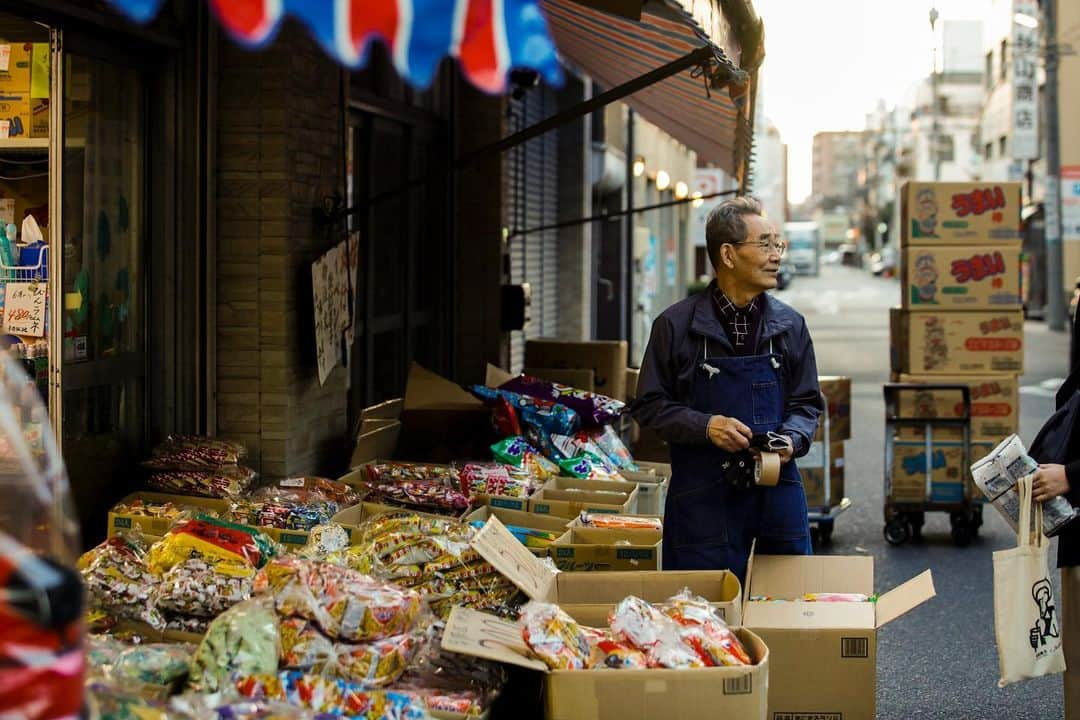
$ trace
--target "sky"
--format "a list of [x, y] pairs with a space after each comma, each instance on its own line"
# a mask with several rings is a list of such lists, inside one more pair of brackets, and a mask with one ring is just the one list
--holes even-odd
[[934, 40], [929, 21], [929, 10], [934, 5], [940, 14], [937, 31], [940, 36], [942, 19], [968, 20], [985, 18], [992, 2], [984, 0], [753, 0], [753, 5], [765, 24], [766, 57], [762, 68], [759, 101], [764, 101], [766, 116], [776, 125], [789, 149], [789, 201], [800, 202], [811, 192], [812, 135], [825, 130], [863, 130], [866, 114], [874, 110], [880, 97], [890, 107], [902, 101], [916, 82], [930, 73]]

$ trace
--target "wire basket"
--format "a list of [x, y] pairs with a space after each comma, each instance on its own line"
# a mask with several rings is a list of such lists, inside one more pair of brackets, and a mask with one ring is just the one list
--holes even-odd
[[48, 246], [43, 246], [40, 250], [36, 264], [30, 265], [6, 265], [0, 259], [0, 282], [28, 282], [43, 281], [47, 279], [48, 263]]

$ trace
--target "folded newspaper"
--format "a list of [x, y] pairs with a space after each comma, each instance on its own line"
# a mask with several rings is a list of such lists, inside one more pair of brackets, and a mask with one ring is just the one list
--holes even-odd
[[[986, 497], [997, 509], [1016, 532], [1019, 519], [1019, 498], [1016, 486], [1018, 480], [1035, 472], [1039, 464], [1029, 456], [1023, 443], [1017, 435], [1012, 434], [986, 456], [972, 465], [971, 470], [974, 481]], [[1062, 496], [1043, 503], [1043, 532], [1047, 537], [1056, 535], [1077, 516], [1077, 510]]]

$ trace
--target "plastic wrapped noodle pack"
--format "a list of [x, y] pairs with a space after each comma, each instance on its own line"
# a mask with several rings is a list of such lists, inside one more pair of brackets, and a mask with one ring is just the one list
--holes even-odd
[[255, 572], [254, 566], [237, 563], [209, 563], [201, 558], [191, 558], [175, 565], [166, 571], [156, 589], [154, 597], [157, 607], [163, 611], [212, 619], [234, 605], [251, 597]]
[[148, 486], [161, 492], [219, 498], [237, 497], [248, 491], [256, 479], [255, 470], [241, 466], [224, 466], [216, 469], [198, 470], [189, 469], [154, 471], [147, 479]]
[[170, 435], [166, 440], [154, 448], [152, 455], [156, 458], [173, 456], [185, 452], [193, 456], [187, 466], [204, 467], [217, 467], [227, 465], [236, 465], [247, 456], [246, 447], [240, 443], [224, 439], [189, 435]]
[[176, 565], [190, 559], [200, 558], [209, 563], [226, 563], [257, 568], [262, 567], [269, 558], [278, 554], [278, 550], [268, 536], [251, 528], [203, 515], [175, 524], [162, 540], [152, 546], [147, 557], [148, 566], [155, 574], [163, 574]]
[[241, 676], [235, 682], [236, 692], [245, 697], [285, 701], [302, 709], [344, 716], [358, 720], [425, 720], [428, 716], [423, 700], [409, 693], [386, 690], [369, 690], [356, 683], [293, 671], [284, 671], [279, 673]]
[[334, 639], [349, 642], [363, 642], [381, 639], [406, 632], [413, 625], [420, 611], [421, 602], [419, 593], [381, 582], [347, 567], [289, 556], [272, 560], [256, 577], [255, 591], [272, 593], [277, 611], [282, 615], [301, 617], [315, 622], [326, 635]]
[[196, 651], [190, 666], [189, 687], [199, 692], [213, 693], [230, 688], [230, 678], [235, 673], [248, 674], [271, 673], [277, 670], [280, 650], [278, 619], [271, 600], [267, 598], [256, 598], [236, 605], [214, 619]]

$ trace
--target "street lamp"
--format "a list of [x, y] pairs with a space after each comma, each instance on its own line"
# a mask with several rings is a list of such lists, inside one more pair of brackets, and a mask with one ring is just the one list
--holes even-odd
[[929, 20], [933, 38], [933, 60], [931, 80], [932, 90], [931, 108], [932, 112], [932, 127], [930, 144], [934, 167], [934, 181], [940, 181], [941, 169], [941, 160], [939, 148], [938, 88], [937, 53], [937, 43], [935, 29], [939, 14], [935, 7], [931, 7], [929, 14]]

